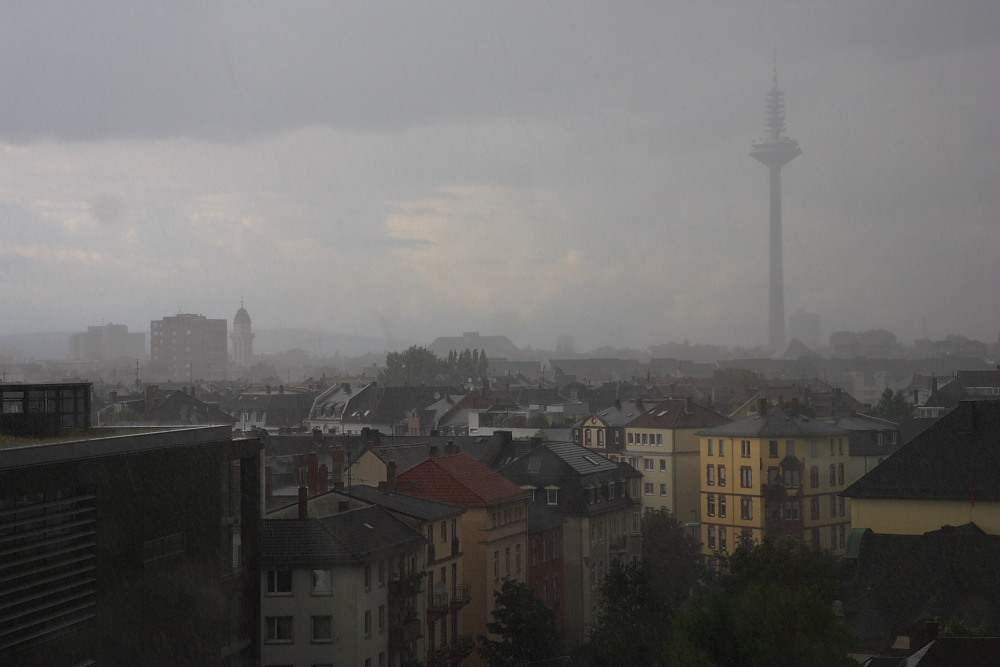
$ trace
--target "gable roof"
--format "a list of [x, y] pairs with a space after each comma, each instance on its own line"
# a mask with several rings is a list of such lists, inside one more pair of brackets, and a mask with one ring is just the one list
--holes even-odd
[[995, 576], [996, 562], [1000, 552], [1000, 536], [986, 534], [973, 523], [957, 527], [946, 527], [920, 535], [889, 535], [865, 531], [860, 543], [860, 550], [843, 607], [845, 618], [854, 630], [859, 648], [876, 651], [886, 651], [896, 638], [920, 621], [937, 617], [964, 621], [971, 625], [997, 626], [1000, 622], [1000, 580]]
[[673, 429], [708, 428], [724, 424], [730, 422], [728, 418], [691, 400], [684, 398], [670, 398], [654, 404], [645, 412], [624, 425], [629, 428], [650, 428]]
[[366, 485], [358, 485], [347, 488], [337, 489], [338, 493], [348, 497], [352, 497], [384, 508], [393, 512], [414, 518], [423, 521], [435, 521], [459, 515], [465, 512], [465, 508], [460, 507]]
[[484, 507], [527, 497], [527, 493], [519, 487], [465, 453], [448, 456], [430, 458], [397, 476], [397, 487], [400, 492], [419, 497], [464, 507]]
[[1000, 401], [961, 401], [957, 407], [842, 492], [843, 496], [859, 498], [932, 499], [945, 500], [1000, 500]]
[[701, 435], [711, 436], [742, 437], [802, 438], [827, 437], [847, 435], [847, 431], [839, 427], [798, 414], [791, 412], [779, 407], [768, 408], [765, 415], [756, 414], [739, 420], [701, 431]]
[[266, 565], [297, 565], [355, 563], [365, 562], [373, 558], [414, 548], [426, 542], [424, 537], [393, 516], [385, 509], [372, 505], [318, 518], [292, 519], [264, 519], [261, 546], [261, 564]]

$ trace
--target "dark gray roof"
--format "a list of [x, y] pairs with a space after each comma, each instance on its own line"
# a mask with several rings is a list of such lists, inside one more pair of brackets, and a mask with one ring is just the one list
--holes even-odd
[[931, 499], [970, 500], [1000, 500], [1000, 401], [961, 401], [960, 405], [869, 472], [843, 492], [845, 496], [863, 498]]
[[364, 485], [356, 485], [351, 487], [335, 490], [342, 495], [355, 498], [382, 507], [391, 511], [425, 521], [435, 521], [465, 513], [465, 508], [459, 507], [387, 490]]
[[996, 577], [996, 564], [1000, 556], [1000, 536], [986, 534], [973, 524], [957, 527], [947, 527], [920, 535], [888, 535], [865, 531], [853, 574], [850, 578], [843, 607], [846, 620], [854, 630], [858, 650], [885, 651], [897, 637], [919, 622], [930, 618], [961, 620], [972, 626], [995, 627], [1000, 624], [1000, 578]]
[[350, 563], [361, 563], [383, 555], [389, 555], [417, 547], [426, 542], [424, 537], [393, 516], [385, 509], [373, 505], [318, 518], [294, 519], [264, 519], [261, 552], [261, 565], [303, 565]]
[[756, 415], [701, 431], [701, 435], [709, 436], [772, 438], [801, 438], [843, 436], [849, 433], [844, 429], [800, 414], [796, 414], [777, 407], [771, 407], [764, 416]]

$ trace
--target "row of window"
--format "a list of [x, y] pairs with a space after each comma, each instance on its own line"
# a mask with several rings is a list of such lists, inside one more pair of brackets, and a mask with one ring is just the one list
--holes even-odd
[[[707, 516], [725, 518], [727, 517], [727, 496], [723, 495], [714, 496], [716, 495], [708, 494], [706, 502], [706, 512]], [[749, 497], [740, 497], [740, 518], [744, 520], [753, 520], [754, 509], [753, 499]]]
[[[506, 508], [501, 511], [494, 511], [492, 514], [492, 526], [495, 527], [508, 524], [514, 521], [520, 521], [523, 517], [522, 508], [519, 504], [512, 507]], [[429, 538], [433, 543], [433, 527], [429, 525]], [[442, 538], [442, 542], [446, 542], [446, 538]]]
[[[829, 497], [829, 517], [833, 518], [838, 516], [842, 517], [846, 516], [846, 498], [831, 494]], [[811, 519], [816, 520], [820, 519], [820, 497], [817, 496], [810, 499], [810, 511]]]
[[663, 446], [664, 442], [662, 433], [637, 433], [629, 432], [627, 435], [627, 444]]
[[[727, 484], [727, 469], [725, 465], [719, 465], [709, 464], [706, 468], [706, 483], [709, 487], [717, 485], [724, 488]], [[749, 466], [740, 466], [740, 488], [753, 488], [753, 469]]]
[[[265, 641], [270, 644], [291, 643], [295, 641], [293, 616], [266, 616], [265, 621]], [[329, 615], [315, 615], [310, 617], [310, 642], [315, 643], [330, 643], [334, 642], [333, 625], [333, 617]], [[385, 633], [386, 615], [385, 605], [379, 605], [377, 612], [377, 633]], [[373, 632], [373, 616], [371, 610], [365, 610], [364, 615], [364, 637], [370, 637]]]
[[[511, 549], [509, 546], [504, 549], [504, 577], [510, 577], [511, 573]], [[501, 576], [501, 555], [499, 550], [494, 550], [494, 576], [495, 580], [499, 580]], [[521, 572], [521, 544], [516, 544], [514, 551], [514, 570], [517, 574]]]
[[544, 533], [532, 538], [532, 565], [544, 564], [548, 559], [555, 560], [559, 559], [558, 550], [559, 542], [553, 533]]
[[[716, 440], [709, 437], [707, 441], [707, 456], [717, 455], [721, 457], [726, 455], [726, 440], [721, 438]], [[844, 438], [829, 438], [829, 456], [844, 455]], [[768, 458], [779, 458], [780, 449], [778, 440], [769, 440], [768, 445]], [[745, 458], [751, 458], [751, 440], [740, 440], [740, 457]], [[789, 457], [796, 457], [796, 440], [786, 440], [784, 456]], [[818, 458], [820, 445], [819, 440], [810, 440], [809, 444], [810, 458]]]

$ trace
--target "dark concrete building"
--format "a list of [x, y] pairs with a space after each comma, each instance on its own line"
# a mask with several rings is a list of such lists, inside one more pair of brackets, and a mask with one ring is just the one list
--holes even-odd
[[7, 435], [0, 445], [0, 664], [27, 667], [79, 667], [85, 665], [259, 665], [259, 547], [261, 524], [261, 443], [256, 439], [232, 440], [229, 426], [143, 431], [66, 430], [61, 441]]

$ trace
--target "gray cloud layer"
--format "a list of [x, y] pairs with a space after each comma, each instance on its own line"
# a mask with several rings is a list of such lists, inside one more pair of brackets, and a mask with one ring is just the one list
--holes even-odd
[[1000, 126], [997, 122], [1000, 9], [994, 2], [697, 3], [525, 2], [469, 3], [38, 3], [0, 7], [0, 201], [6, 222], [0, 230], [0, 286], [8, 296], [7, 331], [77, 328], [107, 320], [139, 326], [178, 309], [229, 318], [243, 294], [258, 326], [312, 326], [351, 333], [387, 333], [423, 339], [470, 329], [508, 333], [519, 343], [550, 347], [559, 332], [574, 333], [583, 345], [644, 345], [680, 338], [747, 345], [763, 341], [766, 304], [766, 172], [745, 154], [763, 128], [763, 95], [770, 84], [773, 48], [788, 98], [788, 124], [804, 151], [785, 171], [787, 303], [821, 313], [825, 329], [889, 327], [906, 339], [919, 334], [925, 317], [931, 336], [955, 332], [993, 339], [1000, 297], [985, 287], [1000, 277], [997, 224]]

